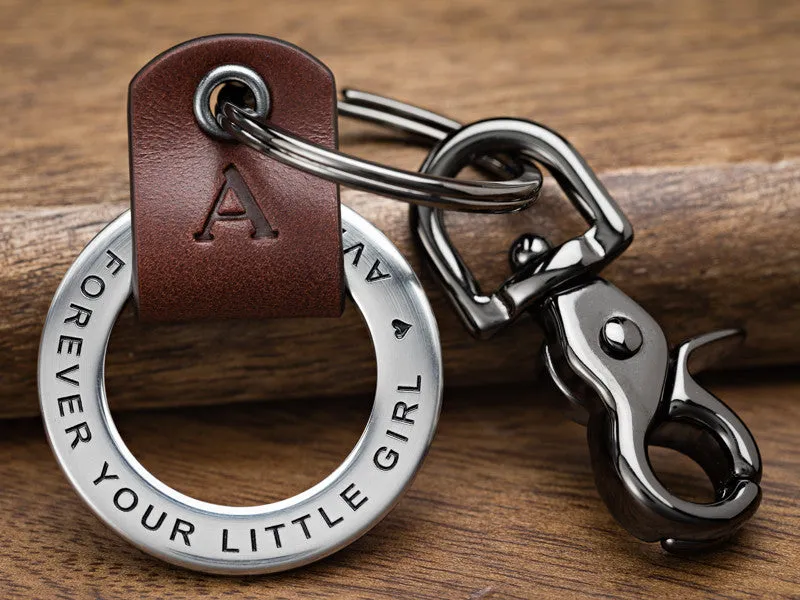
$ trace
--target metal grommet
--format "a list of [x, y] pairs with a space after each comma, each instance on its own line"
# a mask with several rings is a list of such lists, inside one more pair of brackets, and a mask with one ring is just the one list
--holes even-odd
[[259, 74], [251, 69], [242, 65], [226, 64], [215, 68], [210, 71], [202, 78], [195, 91], [193, 102], [193, 108], [196, 120], [204, 132], [214, 137], [228, 141], [233, 141], [233, 137], [220, 127], [215, 116], [212, 112], [210, 104], [212, 93], [219, 86], [227, 82], [237, 82], [247, 86], [254, 96], [255, 106], [251, 116], [262, 121], [267, 118], [270, 108], [270, 95], [266, 84]]
[[105, 392], [104, 365], [108, 339], [118, 315], [131, 295], [133, 254], [130, 212], [124, 213], [94, 238], [71, 266], [54, 297], [44, 326], [39, 357], [39, 393], [45, 429], [57, 459], [75, 490], [100, 519], [135, 546], [166, 561], [200, 571], [231, 574], [274, 572], [297, 567], [327, 556], [360, 537], [386, 515], [410, 485], [432, 441], [440, 411], [442, 392], [441, 350], [435, 318], [421, 286], [405, 258], [379, 230], [348, 207], [341, 206], [345, 248], [358, 248], [358, 259], [345, 260], [346, 287], [370, 330], [377, 363], [376, 390], [371, 414], [361, 438], [341, 465], [322, 481], [296, 496], [266, 505], [241, 507], [218, 505], [187, 497], [158, 480], [141, 465], [127, 448], [114, 423]]

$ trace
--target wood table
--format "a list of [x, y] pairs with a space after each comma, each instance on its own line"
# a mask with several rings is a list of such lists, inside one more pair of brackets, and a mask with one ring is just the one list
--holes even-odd
[[[57, 3], [2, 0], [0, 121], [0, 365], [0, 598], [323, 598], [800, 597], [800, 498], [798, 336], [800, 325], [800, 246], [795, 242], [800, 212], [800, 4], [696, 1], [653, 3], [418, 1], [382, 3], [359, 0], [276, 3], [235, 0], [222, 2]], [[564, 418], [562, 401], [531, 365], [540, 340], [526, 324], [482, 347], [465, 334], [421, 268], [445, 337], [448, 386], [439, 434], [412, 490], [377, 528], [347, 549], [315, 565], [280, 575], [243, 578], [204, 576], [168, 566], [128, 546], [90, 514], [68, 485], [51, 454], [36, 414], [35, 361], [40, 324], [58, 280], [83, 244], [128, 203], [125, 89], [131, 76], [158, 52], [197, 35], [233, 31], [267, 34], [290, 40], [326, 61], [342, 84], [405, 99], [467, 121], [501, 114], [535, 118], [565, 133], [592, 164], [638, 226], [638, 241], [609, 273], [668, 325], [671, 339], [731, 324], [747, 324], [752, 335], [738, 364], [749, 369], [715, 374], [707, 384], [749, 424], [760, 445], [764, 466], [764, 505], [731, 545], [714, 553], [681, 559], [629, 537], [608, 515], [594, 488], [583, 429]], [[234, 324], [177, 333], [175, 328], [140, 330], [128, 314], [111, 342], [109, 389], [118, 424], [132, 451], [154, 474], [181, 491], [213, 502], [247, 504], [277, 500], [309, 487], [333, 469], [355, 443], [368, 415], [374, 368], [363, 329], [347, 352], [319, 362], [336, 336], [310, 323], [295, 329]], [[496, 284], [511, 234], [535, 225], [568, 234], [578, 223], [557, 217], [566, 206], [551, 185], [539, 210], [517, 221], [494, 216], [487, 239], [476, 244], [476, 221], [456, 216], [450, 224], [480, 276]], [[393, 143], [363, 125], [344, 123], [340, 143], [349, 152], [413, 169], [423, 156], [418, 148]], [[380, 225], [419, 269], [403, 211], [395, 202], [347, 191], [342, 199]], [[707, 487], [693, 462], [661, 450], [651, 456], [664, 482], [687, 497], [707, 498]]]

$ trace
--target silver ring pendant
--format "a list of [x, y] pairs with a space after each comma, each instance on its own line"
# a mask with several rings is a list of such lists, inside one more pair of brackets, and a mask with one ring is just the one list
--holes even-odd
[[303, 493], [275, 503], [249, 507], [222, 506], [187, 497], [155, 478], [132, 456], [115, 427], [105, 394], [104, 361], [111, 328], [131, 294], [132, 250], [130, 216], [127, 212], [108, 225], [84, 250], [67, 273], [55, 295], [44, 326], [39, 355], [39, 387], [41, 408], [49, 441], [60, 464], [75, 489], [102, 521], [135, 546], [170, 563], [206, 572], [234, 574], [274, 572], [297, 567], [329, 555], [361, 536], [386, 515], [413, 479], [432, 441], [441, 405], [442, 369], [437, 325], [422, 288], [407, 262], [381, 232], [348, 207], [342, 207], [344, 247], [358, 249], [344, 257], [348, 291], [367, 322], [376, 351], [377, 386], [373, 408], [364, 433], [345, 461], [325, 479]]

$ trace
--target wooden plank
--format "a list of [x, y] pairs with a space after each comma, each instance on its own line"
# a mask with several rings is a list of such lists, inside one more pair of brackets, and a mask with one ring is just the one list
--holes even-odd
[[[759, 443], [765, 465], [763, 506], [730, 547], [698, 557], [678, 558], [631, 538], [611, 519], [594, 488], [583, 428], [564, 419], [562, 401], [547, 387], [490, 388], [447, 393], [438, 436], [412, 489], [382, 523], [352, 546], [317, 564], [284, 574], [248, 578], [199, 575], [167, 565], [130, 547], [88, 512], [56, 465], [37, 419], [0, 422], [0, 528], [5, 534], [0, 549], [0, 595], [4, 598], [310, 598], [428, 598], [438, 600], [476, 598], [672, 598], [747, 597], [796, 598], [800, 587], [800, 545], [795, 534], [800, 523], [800, 459], [796, 450], [796, 428], [800, 418], [800, 382], [771, 373], [761, 382], [740, 378], [710, 385], [750, 426]], [[278, 500], [305, 489], [329, 473], [349, 453], [367, 419], [370, 401], [351, 397], [332, 404], [324, 399], [304, 401], [303, 407], [274, 403], [143, 411], [118, 415], [116, 422], [130, 449], [155, 475], [184, 493], [213, 502], [246, 505]], [[705, 488], [694, 464], [658, 454], [654, 460], [665, 482], [684, 495], [702, 496]]]
[[[800, 202], [783, 201], [787, 192], [800, 199], [800, 161], [775, 165], [745, 165], [626, 171], [605, 174], [604, 181], [639, 227], [633, 247], [605, 271], [609, 278], [643, 304], [663, 325], [673, 342], [720, 327], [742, 326], [751, 334], [743, 352], [721, 367], [800, 361], [796, 333], [800, 328], [800, 246], [787, 244], [783, 237], [800, 218]], [[113, 333], [107, 368], [109, 395], [119, 408], [180, 404], [196, 404], [370, 392], [374, 385], [375, 363], [370, 341], [352, 305], [343, 319], [183, 324], [145, 327], [136, 323], [132, 309], [123, 315]], [[36, 207], [25, 211], [0, 209], [0, 233], [10, 246], [0, 253], [8, 263], [0, 271], [0, 304], [8, 310], [8, 319], [0, 325], [0, 359], [7, 367], [0, 385], [0, 416], [31, 415], [38, 410], [33, 386], [41, 324], [56, 285], [82, 246], [109, 220], [124, 209], [123, 202], [59, 207]], [[410, 235], [406, 210], [399, 204], [349, 192], [344, 201], [381, 227], [399, 246], [422, 277], [440, 323], [447, 384], [458, 386], [534, 380], [541, 337], [538, 329], [524, 320], [489, 342], [471, 340], [421, 261]], [[480, 278], [493, 286], [507, 273], [506, 248], [517, 235], [530, 229], [558, 240], [580, 230], [581, 221], [551, 186], [537, 207], [519, 215], [495, 216], [452, 215], [449, 219], [450, 230]], [[27, 225], [21, 232], [17, 224], [23, 220]]]

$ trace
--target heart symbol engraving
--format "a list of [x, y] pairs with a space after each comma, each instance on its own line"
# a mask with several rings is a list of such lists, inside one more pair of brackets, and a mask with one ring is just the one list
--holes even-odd
[[412, 326], [399, 319], [394, 319], [391, 324], [394, 329], [394, 335], [398, 340], [402, 340], [408, 332]]

